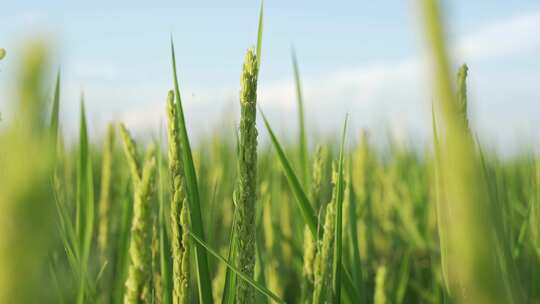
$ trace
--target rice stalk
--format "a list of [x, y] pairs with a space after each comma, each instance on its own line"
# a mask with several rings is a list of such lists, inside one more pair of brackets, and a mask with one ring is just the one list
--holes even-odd
[[317, 249], [317, 244], [307, 226], [305, 226], [304, 231], [304, 237], [303, 260], [303, 273], [302, 271], [303, 283], [302, 297], [304, 303], [311, 303], [312, 299], [314, 284], [314, 268], [316, 259]]
[[292, 48], [291, 53], [294, 75], [298, 112], [299, 134], [299, 156], [301, 172], [301, 177], [304, 188], [308, 186], [309, 176], [309, 165], [308, 167], [309, 160], [307, 142], [305, 127], [304, 104], [303, 100], [302, 87], [300, 78], [300, 74], [298, 64], [296, 53], [294, 48]]
[[457, 77], [457, 101], [458, 111], [461, 118], [466, 127], [469, 128], [468, 114], [467, 93], [467, 86], [466, 81], [468, 74], [468, 67], [466, 64], [462, 64], [458, 70]]
[[[38, 42], [28, 46], [23, 50], [20, 77], [16, 83], [18, 99], [15, 105], [17, 109], [15, 114], [16, 120], [5, 128], [0, 129], [0, 145], [2, 151], [0, 155], [0, 184], [2, 189], [0, 193], [0, 252], [0, 303], [58, 303], [51, 291], [55, 288], [48, 273], [50, 248], [57, 236], [54, 226], [54, 204], [50, 182], [53, 172], [53, 158], [51, 152], [50, 141], [36, 130], [46, 130], [43, 114], [45, 107], [43, 95], [43, 81], [47, 71], [48, 56], [45, 46]], [[6, 55], [0, 52], [0, 57]]]
[[87, 127], [87, 123], [84, 100], [84, 95], [81, 93], [80, 136], [79, 149], [79, 153], [77, 161], [77, 185], [76, 214], [75, 229], [77, 238], [74, 245], [78, 247], [78, 266], [77, 266], [79, 285], [77, 301], [80, 304], [93, 298], [93, 282], [90, 281], [89, 269], [89, 265], [94, 233], [95, 212], [94, 199], [94, 189], [92, 163]]
[[152, 289], [152, 299], [154, 304], [163, 304], [163, 292], [162, 277], [160, 259], [160, 238], [158, 233], [159, 227], [159, 219], [158, 214], [156, 209], [152, 217], [151, 244], [151, 253]]
[[375, 224], [372, 192], [375, 187], [374, 182], [375, 178], [373, 173], [375, 170], [373, 155], [371, 150], [367, 130], [361, 130], [359, 141], [353, 156], [353, 163], [354, 169], [352, 177], [356, 184], [355, 190], [358, 201], [358, 205], [365, 210], [365, 238], [366, 258], [368, 262], [373, 260], [375, 253], [375, 245], [374, 228]]
[[243, 273], [230, 262], [219, 254], [214, 250], [212, 249], [197, 236], [192, 232], [188, 231], [189, 235], [199, 244], [205, 248], [209, 253], [227, 265], [227, 267], [233, 271], [239, 278], [247, 282], [256, 290], [262, 294], [273, 300], [278, 303], [286, 303], [272, 292], [265, 287], [254, 280], [254, 279]]
[[114, 147], [114, 125], [109, 124], [106, 137], [103, 148], [102, 157], [101, 183], [100, 185], [101, 189], [99, 201], [99, 214], [98, 237], [98, 248], [100, 256], [100, 262], [102, 265], [106, 263], [109, 255], [110, 219], [111, 198], [112, 182], [112, 167]]
[[[124, 304], [141, 303], [150, 303], [151, 297], [151, 284], [152, 280], [151, 259], [150, 235], [151, 229], [150, 199], [153, 189], [153, 182], [156, 166], [153, 146], [149, 146], [143, 164], [143, 168], [140, 174], [136, 171], [132, 171], [132, 176], [134, 195], [133, 216], [131, 230], [131, 238], [129, 248], [130, 261], [127, 279], [125, 284], [126, 288], [124, 299]], [[124, 148], [128, 163], [132, 161], [131, 167], [136, 169], [136, 164], [135, 145], [125, 126], [121, 125], [121, 132], [124, 142]]]
[[374, 301], [375, 304], [386, 304], [387, 302], [385, 289], [386, 273], [386, 267], [384, 266], [379, 266], [377, 269], [376, 273], [376, 277]]
[[[137, 149], [135, 143], [126, 127], [122, 124], [120, 124], [120, 132], [124, 148], [124, 152], [127, 162], [130, 173], [130, 177], [132, 181], [133, 186], [135, 186], [140, 182], [140, 171], [138, 162]], [[134, 187], [135, 191], [136, 187]]]
[[333, 290], [333, 302], [337, 303], [341, 303], [342, 256], [342, 249], [343, 235], [342, 231], [343, 225], [343, 213], [344, 193], [346, 182], [344, 176], [344, 162], [345, 144], [348, 118], [347, 114], [343, 127], [340, 147], [337, 172], [335, 187], [335, 212], [336, 216], [335, 223], [335, 234], [333, 264], [333, 277], [332, 275], [333, 282], [332, 286]]
[[180, 145], [177, 115], [174, 103], [174, 93], [170, 90], [167, 100], [168, 126], [168, 134], [169, 148], [168, 152], [169, 162], [169, 170], [171, 190], [171, 198], [170, 219], [171, 227], [173, 275], [173, 295], [172, 299], [174, 304], [183, 304], [188, 302], [189, 266], [188, 229], [186, 217], [188, 213], [184, 185], [182, 162], [180, 158]]
[[[443, 135], [440, 141], [440, 170], [444, 193], [444, 199], [448, 206], [448, 257], [448, 277], [452, 298], [461, 303], [524, 303], [516, 284], [510, 283], [508, 274], [513, 266], [506, 260], [504, 252], [508, 246], [502, 242], [496, 223], [500, 216], [500, 210], [491, 205], [488, 185], [482, 172], [481, 160], [477, 154], [471, 132], [463, 118], [463, 109], [466, 109], [464, 97], [459, 98], [452, 85], [445, 38], [440, 13], [439, 0], [422, 0], [422, 6], [425, 24], [426, 35], [430, 43], [435, 83], [435, 91], [442, 114], [442, 124]], [[465, 68], [460, 76], [462, 96], [464, 94]]]
[[[190, 220], [190, 224], [193, 230], [202, 241], [205, 241], [204, 227], [202, 218], [201, 205], [201, 201], [197, 176], [186, 125], [180, 91], [176, 66], [176, 61], [174, 49], [174, 45], [171, 38], [171, 48], [175, 102], [177, 113], [176, 111], [178, 121], [180, 142], [182, 147], [181, 153], [186, 183], [186, 190], [189, 207]], [[200, 302], [205, 303], [209, 303], [213, 300], [212, 291], [212, 284], [206, 252], [203, 246], [197, 243], [195, 247], [195, 256], [197, 275], [197, 282]]]
[[322, 204], [322, 198], [323, 176], [325, 169], [325, 163], [327, 156], [327, 149], [322, 146], [318, 146], [316, 149], [314, 160], [313, 159], [310, 193], [311, 202], [315, 210], [319, 210]]
[[332, 270], [334, 249], [335, 225], [335, 204], [334, 199], [327, 205], [325, 215], [323, 238], [316, 255], [315, 261], [314, 278], [313, 303], [331, 303], [333, 297], [332, 286]]
[[167, 219], [168, 215], [166, 207], [171, 205], [166, 203], [165, 195], [166, 193], [164, 182], [165, 178], [165, 170], [169, 169], [164, 167], [164, 157], [162, 151], [162, 138], [160, 135], [157, 150], [158, 185], [158, 201], [159, 205], [158, 212], [158, 219], [157, 221], [159, 233], [159, 259], [160, 269], [159, 269], [161, 292], [161, 299], [163, 304], [172, 304], [172, 279], [171, 272], [172, 268], [171, 243], [171, 235]]
[[[241, 79], [240, 101], [241, 111], [239, 156], [238, 199], [237, 204], [238, 212], [238, 216], [236, 224], [237, 246], [237, 262], [242, 272], [253, 278], [255, 262], [255, 218], [256, 204], [257, 168], [257, 152], [256, 105], [257, 76], [258, 72], [257, 65], [257, 59], [253, 49], [249, 49], [245, 56]], [[246, 281], [239, 281], [237, 285], [237, 291], [236, 296], [237, 303], [253, 303], [254, 299], [254, 290]]]
[[60, 107], [60, 78], [61, 78], [60, 74], [60, 70], [58, 70], [56, 80], [53, 99], [53, 106], [51, 112], [50, 130], [51, 134], [51, 140], [55, 148], [57, 148], [58, 142], [59, 117]]

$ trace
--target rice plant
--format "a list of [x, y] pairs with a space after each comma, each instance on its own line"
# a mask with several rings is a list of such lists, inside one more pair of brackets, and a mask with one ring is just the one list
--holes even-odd
[[[237, 244], [238, 248], [237, 255], [237, 263], [242, 271], [249, 276], [253, 278], [255, 262], [255, 222], [257, 173], [257, 130], [255, 126], [256, 114], [257, 110], [256, 105], [257, 73], [257, 58], [252, 49], [249, 49], [246, 54], [241, 79], [241, 89], [240, 96], [241, 112], [240, 131], [239, 154], [239, 170], [238, 195], [237, 208], [238, 216], [236, 224]], [[252, 289], [246, 282], [240, 281], [237, 285], [237, 290], [236, 295], [238, 303], [249, 303], [254, 301], [254, 294]]]
[[[111, 122], [103, 135], [96, 131], [85, 109], [91, 103], [81, 93], [78, 135], [74, 139], [64, 137], [62, 118], [64, 78], [59, 71], [51, 73], [46, 46], [35, 42], [23, 50], [12, 102], [13, 113], [0, 124], [0, 303], [162, 303], [166, 304], [213, 303], [540, 303], [540, 227], [540, 159], [536, 153], [502, 158], [483, 145], [468, 110], [475, 101], [468, 96], [467, 74], [476, 72], [473, 66], [462, 65], [454, 70], [450, 61], [439, 0], [419, 0], [425, 35], [428, 41], [434, 85], [432, 116], [433, 142], [419, 150], [391, 140], [389, 145], [380, 148], [373, 132], [351, 128], [355, 113], [335, 119], [344, 123], [341, 135], [324, 139], [306, 130], [307, 109], [312, 105], [304, 97], [296, 52], [292, 50], [292, 73], [296, 96], [298, 130], [290, 140], [271, 127], [280, 122], [265, 114], [268, 108], [257, 99], [261, 86], [263, 7], [259, 14], [256, 47], [247, 50], [240, 73], [239, 111], [236, 123], [193, 141], [187, 122], [192, 118], [182, 99], [177, 60], [171, 40], [172, 83], [164, 104], [159, 104], [167, 120], [164, 139], [131, 133], [123, 122]], [[0, 49], [1, 64], [9, 62], [4, 49]], [[204, 122], [191, 121], [196, 127]]]
[[124, 303], [149, 303], [152, 295], [151, 290], [151, 271], [150, 266], [151, 262], [150, 231], [151, 226], [150, 207], [150, 199], [153, 189], [153, 181], [155, 174], [155, 162], [154, 149], [151, 145], [147, 151], [141, 167], [138, 163], [138, 158], [135, 144], [127, 130], [122, 124], [121, 126], [121, 133], [124, 144], [124, 150], [131, 169], [131, 177], [133, 184], [134, 193], [133, 206], [133, 216], [131, 228], [131, 238], [129, 248], [130, 261], [126, 283], [126, 292], [124, 298]]
[[188, 211], [184, 186], [184, 180], [180, 155], [181, 155], [177, 116], [174, 101], [174, 94], [171, 90], [168, 95], [167, 102], [168, 119], [169, 161], [169, 170], [171, 189], [170, 222], [171, 227], [173, 275], [173, 304], [188, 303], [189, 270], [190, 272], [189, 257], [189, 243], [187, 231], [189, 230], [188, 221]]

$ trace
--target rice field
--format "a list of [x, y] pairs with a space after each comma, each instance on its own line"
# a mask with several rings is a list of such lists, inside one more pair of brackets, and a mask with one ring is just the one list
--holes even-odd
[[[424, 33], [430, 49], [434, 87], [432, 120], [433, 142], [422, 152], [394, 143], [385, 152], [375, 147], [368, 131], [348, 128], [348, 117], [343, 117], [341, 136], [309, 147], [303, 110], [311, 105], [303, 100], [296, 56], [292, 55], [298, 104], [298, 133], [293, 143], [281, 139], [272, 128], [280, 122], [268, 120], [257, 102], [258, 73], [264, 68], [263, 9], [261, 5], [257, 40], [246, 52], [240, 71], [240, 118], [234, 130], [203, 139], [197, 145], [191, 145], [190, 130], [185, 126], [191, 115], [184, 110], [173, 40], [171, 40], [171, 90], [163, 93], [162, 108], [167, 117], [165, 137], [135, 138], [122, 122], [111, 122], [103, 139], [88, 133], [84, 96], [80, 102], [80, 126], [76, 144], [67, 144], [61, 130], [62, 80], [59, 72], [53, 85], [46, 47], [38, 43], [28, 43], [20, 67], [14, 116], [0, 123], [0, 303], [279, 303], [516, 303], [540, 303], [540, 196], [540, 164], [534, 155], [521, 155], [503, 159], [483, 148], [467, 120], [467, 65], [452, 71], [439, 4], [436, 0], [420, 0]], [[0, 48], [0, 65], [9, 54]], [[55, 92], [44, 94], [45, 88], [53, 86]], [[262, 121], [264, 128], [257, 128], [256, 121]]]

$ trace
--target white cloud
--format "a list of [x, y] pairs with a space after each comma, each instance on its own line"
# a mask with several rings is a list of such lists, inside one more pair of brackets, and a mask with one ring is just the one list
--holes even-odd
[[[540, 11], [502, 19], [458, 38], [452, 46], [452, 54], [456, 62], [467, 62], [472, 69], [469, 83], [474, 123], [481, 134], [503, 147], [530, 141], [534, 128], [540, 109], [535, 103], [540, 99], [540, 91], [537, 87], [539, 76], [531, 73], [528, 66], [512, 67], [513, 63], [523, 59], [539, 60], [540, 44]], [[333, 72], [320, 77], [308, 77], [303, 80], [304, 93], [307, 104], [308, 117], [325, 127], [335, 128], [341, 124], [343, 111], [351, 112], [353, 122], [373, 128], [381, 128], [385, 124], [415, 136], [428, 137], [431, 129], [430, 107], [432, 86], [427, 67], [425, 57], [418, 56], [405, 59], [400, 62], [387, 62], [356, 67]], [[296, 111], [294, 99], [293, 82], [282, 81], [261, 87], [261, 98], [264, 107], [283, 112]], [[516, 134], [522, 134], [528, 138], [516, 138]], [[498, 72], [493, 72], [493, 67], [499, 67]], [[539, 142], [540, 138], [532, 139]]]
[[539, 50], [540, 46], [540, 15], [540, 11], [516, 16], [505, 19], [499, 21], [464, 37], [458, 41], [457, 52], [466, 57], [473, 60], [491, 60], [503, 56], [513, 56]]
[[[351, 114], [353, 125], [381, 129], [391, 126], [401, 132], [414, 135], [416, 140], [429, 139], [431, 121], [430, 117], [431, 83], [424, 56], [416, 56], [396, 62], [381, 62], [334, 71], [323, 75], [308, 75], [303, 78], [303, 89], [306, 102], [307, 119], [312, 130], [335, 132], [341, 124], [346, 111]], [[535, 56], [540, 47], [540, 11], [503, 19], [457, 38], [452, 48], [454, 56], [468, 63], [472, 69], [470, 81], [473, 110], [490, 112], [475, 117], [479, 130], [512, 138], [512, 132], [507, 129], [501, 131], [502, 126], [507, 127], [515, 122], [532, 121], [530, 114], [540, 111], [524, 108], [514, 111], [510, 118], [504, 106], [504, 98], [512, 100], [521, 89], [528, 92], [529, 107], [539, 108], [529, 102], [540, 98], [540, 90], [535, 88], [538, 82], [531, 73], [524, 73], [517, 79], [522, 70], [513, 70], [503, 78], [482, 67], [497, 66], [499, 62], [510, 63], [522, 56]], [[133, 129], [157, 128], [165, 119], [164, 101], [156, 101], [154, 97], [163, 95], [166, 88], [149, 88], [142, 85], [141, 86], [106, 86], [89, 88], [96, 100], [124, 100], [128, 97], [132, 106], [115, 108], [115, 117], [126, 122]], [[194, 95], [188, 93], [184, 98], [188, 120], [194, 133], [200, 133], [201, 129], [209, 130], [211, 126], [222, 120], [224, 110], [233, 121], [237, 116], [237, 103], [238, 89], [229, 87], [208, 87], [195, 89], [184, 88], [182, 92], [201, 92]], [[278, 128], [290, 130], [296, 126], [296, 107], [294, 83], [290, 77], [268, 83], [261, 83], [259, 89], [261, 106]], [[505, 94], [498, 94], [492, 89], [505, 86]], [[114, 78], [116, 73], [111, 68], [109, 77]], [[506, 114], [506, 125], [499, 120]], [[520, 131], [527, 127], [519, 126]], [[489, 100], [481, 96], [489, 96]]]
[[41, 17], [38, 13], [34, 12], [28, 12], [21, 14], [17, 21], [22, 25], [25, 26], [34, 26], [40, 23]]

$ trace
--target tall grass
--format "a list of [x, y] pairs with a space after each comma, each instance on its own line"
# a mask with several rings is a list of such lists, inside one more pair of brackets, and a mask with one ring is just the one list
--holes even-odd
[[54, 206], [50, 181], [52, 177], [53, 161], [50, 139], [44, 134], [45, 126], [45, 109], [44, 82], [47, 71], [48, 55], [44, 44], [36, 43], [24, 49], [20, 66], [20, 74], [18, 82], [15, 121], [6, 129], [0, 131], [0, 144], [2, 151], [0, 158], [0, 182], [2, 186], [0, 193], [0, 205], [2, 209], [0, 216], [0, 303], [55, 303], [55, 297], [48, 275], [48, 255], [55, 241], [54, 226]]
[[[540, 234], [539, 229], [540, 167], [537, 156], [525, 155], [502, 159], [482, 146], [467, 112], [472, 101], [467, 95], [468, 65], [457, 68], [457, 79], [449, 62], [439, 1], [421, 0], [425, 34], [429, 43], [435, 92], [432, 117], [434, 143], [422, 153], [394, 142], [384, 149], [376, 147], [366, 131], [360, 131], [356, 141], [347, 141], [356, 130], [348, 130], [346, 117], [341, 137], [333, 137], [324, 142], [315, 136], [308, 141], [318, 144], [314, 151], [309, 149], [304, 116], [310, 104], [304, 100], [296, 54], [292, 54], [298, 106], [298, 140], [293, 143], [280, 139], [261, 108], [259, 114], [269, 141], [259, 146], [257, 124], [257, 83], [261, 65], [263, 9], [261, 5], [256, 47], [247, 51], [241, 75], [239, 133], [225, 128], [191, 146], [179, 83], [174, 47], [171, 42], [173, 89], [166, 97], [167, 141], [134, 138], [120, 122], [118, 139], [112, 124], [102, 139], [88, 125], [85, 106], [92, 104], [81, 97], [79, 136], [71, 143], [63, 138], [60, 118], [62, 87], [58, 71], [50, 98], [43, 93], [48, 81], [47, 52], [41, 44], [29, 47], [22, 57], [13, 117], [0, 121], [0, 303], [331, 303], [535, 303], [540, 301]], [[119, 137], [124, 150], [115, 149]]]
[[465, 79], [468, 67], [463, 66], [459, 73], [458, 80], [460, 91], [456, 92], [450, 80], [450, 65], [447, 58], [444, 34], [437, 0], [422, 0], [427, 36], [431, 43], [437, 98], [441, 109], [444, 135], [439, 142], [439, 158], [437, 165], [439, 169], [443, 194], [442, 201], [448, 206], [439, 208], [449, 212], [444, 215], [446, 222], [444, 228], [448, 236], [447, 252], [448, 264], [447, 272], [451, 296], [461, 302], [486, 303], [522, 303], [518, 291], [514, 290], [509, 280], [508, 268], [512, 266], [501, 251], [507, 250], [500, 247], [501, 238], [495, 226], [498, 211], [489, 199], [487, 182], [482, 174], [481, 161], [475, 147], [466, 116], [466, 100]]

